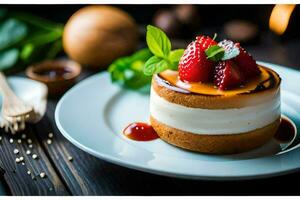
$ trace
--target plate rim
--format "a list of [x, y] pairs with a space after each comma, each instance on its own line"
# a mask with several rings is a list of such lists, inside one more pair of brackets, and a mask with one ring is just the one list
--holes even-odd
[[[300, 170], [300, 165], [296, 167], [291, 169], [287, 168], [283, 170], [277, 170], [272, 172], [266, 173], [266, 172], [255, 174], [243, 175], [236, 176], [238, 175], [218, 176], [201, 174], [203, 175], [194, 175], [177, 172], [171, 172], [167, 170], [163, 169], [159, 170], [149, 166], [146, 166], [140, 163], [135, 163], [114, 157], [104, 153], [96, 151], [87, 146], [84, 145], [75, 139], [71, 137], [71, 134], [67, 133], [64, 129], [59, 120], [59, 112], [64, 101], [68, 96], [71, 93], [78, 88], [90, 83], [94, 81], [94, 79], [98, 79], [103, 76], [107, 76], [109, 74], [105, 71], [106, 72], [101, 72], [91, 76], [85, 79], [77, 84], [67, 91], [59, 101], [55, 109], [55, 122], [59, 130], [66, 139], [79, 148], [84, 151], [96, 157], [106, 161], [112, 163], [128, 168], [150, 173], [160, 175], [166, 176], [186, 179], [209, 180], [243, 180], [256, 179], [276, 176], [291, 173]], [[299, 71], [294, 69], [289, 68], [285, 68], [279, 65], [265, 62], [257, 62], [261, 64], [273, 67], [273, 66], [290, 70], [295, 71], [299, 74]], [[287, 154], [280, 154], [282, 155], [276, 155], [279, 157]], [[299, 149], [294, 149], [295, 150], [292, 152], [299, 151]]]

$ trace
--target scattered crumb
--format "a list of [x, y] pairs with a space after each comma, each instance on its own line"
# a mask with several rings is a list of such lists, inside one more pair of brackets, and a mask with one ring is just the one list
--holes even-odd
[[16, 163], [19, 163], [20, 161], [19, 157], [18, 159], [17, 157], [15, 160]]
[[50, 144], [48, 145], [52, 144], [52, 140], [51, 139], [47, 139], [47, 144]]
[[24, 167], [25, 163], [24, 162], [21, 163]]
[[50, 186], [49, 191], [52, 191], [54, 189], [51, 187]]
[[32, 157], [33, 159], [37, 159], [39, 157], [35, 154], [33, 154]]
[[14, 154], [18, 154], [19, 152], [19, 150], [18, 149], [14, 149], [13, 152]]
[[21, 161], [25, 160], [23, 159], [25, 158], [21, 156], [19, 159]]
[[68, 160], [71, 161], [73, 161], [73, 158], [70, 156], [68, 156]]
[[31, 144], [28, 145], [29, 148], [33, 148], [33, 145]]
[[31, 139], [27, 139], [27, 143], [30, 144], [32, 143], [32, 140]]
[[29, 151], [28, 149], [26, 152], [27, 155], [30, 155], [31, 153], [30, 149]]
[[21, 144], [23, 142], [21, 141], [23, 140], [19, 139], [18, 138], [17, 143]]
[[41, 178], [45, 178], [46, 176], [47, 175], [43, 172], [41, 172], [40, 175]]
[[53, 133], [51, 131], [48, 135], [49, 138], [53, 138]]
[[11, 137], [9, 141], [11, 143], [13, 143], [14, 141]]
[[21, 137], [23, 139], [27, 138], [26, 137], [26, 134], [22, 134]]
[[0, 136], [0, 142], [2, 140], [2, 136]]
[[27, 173], [29, 176], [31, 174], [30, 170], [28, 170]]

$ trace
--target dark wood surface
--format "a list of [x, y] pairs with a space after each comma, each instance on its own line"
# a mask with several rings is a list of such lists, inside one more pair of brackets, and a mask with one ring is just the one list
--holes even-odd
[[[7, 191], [8, 195], [267, 195], [283, 195], [300, 194], [299, 185], [294, 183], [300, 179], [300, 172], [287, 175], [257, 180], [243, 181], [195, 181], [172, 178], [150, 174], [121, 167], [98, 159], [84, 152], [73, 145], [62, 136], [56, 127], [54, 120], [54, 110], [59, 97], [49, 99], [47, 108], [47, 112], [42, 121], [35, 125], [27, 128], [24, 132], [33, 142], [33, 147], [31, 151], [37, 154], [40, 158], [35, 160], [31, 157], [26, 155], [25, 151], [29, 149], [26, 140], [22, 140], [22, 144], [18, 144], [17, 140], [21, 135], [14, 137], [14, 144], [9, 143], [10, 136], [0, 132], [3, 138], [0, 142], [0, 174]], [[300, 69], [299, 55], [300, 49], [300, 41], [293, 41], [295, 42], [284, 44], [262, 45], [258, 47], [249, 47], [249, 49], [258, 60], [268, 61]], [[15, 158], [22, 155], [25, 159], [25, 165], [15, 163]], [[51, 145], [47, 143], [48, 135], [51, 131], [54, 135]], [[82, 79], [92, 74], [92, 72], [84, 71], [80, 79]], [[20, 152], [17, 156], [12, 152], [16, 147]], [[38, 175], [45, 171], [46, 177], [42, 178]], [[36, 176], [26, 174], [28, 169]], [[69, 160], [71, 156], [73, 160]]]

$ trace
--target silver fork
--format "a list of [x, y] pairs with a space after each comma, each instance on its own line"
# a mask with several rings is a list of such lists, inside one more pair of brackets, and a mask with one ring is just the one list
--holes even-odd
[[2, 108], [1, 112], [2, 116], [2, 120], [1, 127], [4, 127], [6, 131], [10, 131], [13, 135], [17, 132], [25, 129], [25, 121], [30, 115], [33, 111], [33, 107], [25, 103], [15, 95], [15, 94], [11, 89], [8, 84], [4, 75], [1, 71], [0, 74], [0, 90], [2, 97]]

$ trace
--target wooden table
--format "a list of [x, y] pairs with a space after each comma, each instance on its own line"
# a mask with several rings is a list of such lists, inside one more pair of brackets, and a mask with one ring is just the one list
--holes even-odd
[[[59, 97], [48, 101], [47, 113], [41, 122], [33, 126], [28, 127], [26, 131], [26, 139], [21, 139], [22, 143], [17, 143], [21, 135], [14, 137], [5, 134], [1, 130], [2, 139], [0, 142], [0, 166], [3, 170], [0, 171], [1, 178], [5, 184], [8, 194], [17, 195], [243, 195], [247, 194], [258, 195], [270, 194], [274, 195], [283, 194], [300, 194], [299, 186], [293, 182], [300, 180], [300, 172], [277, 177], [258, 180], [246, 181], [228, 181], [224, 182], [212, 181], [195, 181], [171, 178], [140, 172], [115, 165], [96, 158], [84, 152], [73, 145], [64, 138], [56, 127], [54, 120], [54, 110]], [[250, 47], [250, 50], [258, 60], [262, 60], [300, 68], [300, 62], [298, 53], [300, 49], [300, 41], [296, 41], [285, 45]], [[24, 156], [25, 165], [16, 163], [14, 158]], [[54, 135], [50, 145], [48, 143], [48, 135], [51, 131]], [[81, 79], [93, 73], [86, 71], [82, 74]], [[27, 139], [32, 139], [33, 148], [30, 149]], [[16, 147], [20, 152], [17, 156], [12, 152]], [[38, 154], [38, 159], [31, 158], [33, 153]], [[43, 171], [47, 175], [43, 178], [39, 176]], [[32, 150], [30, 155], [26, 155], [27, 149]], [[14, 140], [12, 144], [10, 142], [10, 137]], [[30, 169], [31, 175], [27, 174]]]

